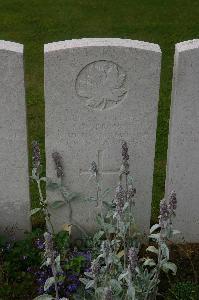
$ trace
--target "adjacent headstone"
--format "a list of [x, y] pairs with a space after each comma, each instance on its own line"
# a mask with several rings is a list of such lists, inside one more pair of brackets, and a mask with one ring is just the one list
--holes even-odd
[[182, 238], [189, 242], [199, 242], [199, 155], [199, 40], [193, 40], [176, 44], [175, 52], [173, 76], [173, 86], [171, 108], [170, 127], [168, 153], [167, 164], [167, 172], [165, 196], [166, 198], [171, 190], [175, 189], [178, 202], [175, 219], [173, 225], [182, 232], [176, 240], [182, 241]]
[[[137, 223], [144, 232], [148, 232], [150, 222], [152, 189], [155, 149], [157, 116], [158, 106], [161, 51], [158, 45], [144, 42], [124, 39], [101, 38], [97, 39], [89, 39], [71, 40], [52, 43], [45, 45], [45, 96], [46, 142], [47, 176], [56, 180], [56, 173], [52, 156], [52, 152], [59, 152], [63, 158], [65, 173], [63, 182], [71, 192], [79, 192], [90, 197], [94, 191], [92, 186], [93, 182], [88, 182], [90, 175], [89, 169], [93, 160], [97, 163], [102, 180], [103, 191], [108, 187], [114, 188], [117, 184], [119, 171], [121, 164], [121, 144], [123, 139], [128, 143], [130, 159], [130, 168], [131, 174], [134, 178], [134, 185], [137, 191], [135, 211]], [[82, 202], [73, 200], [72, 205], [72, 219], [89, 232], [93, 231], [96, 226], [96, 203]], [[69, 209], [67, 206], [52, 210], [52, 220], [55, 225], [56, 230], [60, 230], [63, 224], [69, 222]], [[56, 192], [47, 191], [47, 198], [50, 203], [54, 200], [60, 200], [61, 195]]]
[[4, 41], [0, 41], [0, 146], [0, 230], [0, 234], [6, 234], [4, 235], [14, 234], [16, 238], [21, 238], [25, 230], [31, 230], [30, 215], [29, 186], [28, 164], [27, 147], [26, 116], [24, 82], [23, 57], [23, 45], [11, 42]]

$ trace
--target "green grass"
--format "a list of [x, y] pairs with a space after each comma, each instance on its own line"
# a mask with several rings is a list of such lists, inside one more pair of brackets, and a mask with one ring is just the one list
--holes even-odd
[[[198, 38], [199, 30], [199, 0], [52, 0], [0, 0], [0, 39], [14, 41], [25, 44], [25, 73], [27, 102], [29, 149], [32, 140], [37, 139], [40, 143], [42, 147], [42, 155], [44, 160], [44, 103], [43, 80], [43, 44], [50, 42], [75, 38], [90, 37], [115, 37], [136, 39], [159, 44], [163, 52], [159, 109], [154, 178], [152, 210], [152, 221], [154, 222], [158, 214], [159, 202], [162, 198], [164, 194], [165, 168], [166, 164], [167, 143], [169, 119], [170, 100], [174, 47], [175, 43], [189, 39]], [[31, 184], [31, 195], [32, 203], [36, 202], [38, 196], [36, 192], [35, 187]]]

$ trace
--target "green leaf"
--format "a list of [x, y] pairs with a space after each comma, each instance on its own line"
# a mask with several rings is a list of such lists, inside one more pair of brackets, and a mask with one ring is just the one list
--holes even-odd
[[53, 300], [54, 298], [50, 295], [46, 294], [42, 294], [44, 295], [41, 295], [33, 299], [34, 300]]
[[51, 277], [47, 279], [44, 286], [44, 291], [47, 291], [55, 282], [55, 278], [53, 277]]
[[65, 201], [59, 200], [55, 201], [53, 203], [49, 204], [50, 206], [51, 207], [55, 209], [59, 208], [65, 205], [66, 205]]
[[158, 254], [158, 249], [153, 246], [150, 246], [145, 250], [148, 251]]
[[152, 226], [150, 230], [150, 234], [153, 233], [156, 229], [160, 228], [160, 225], [158, 224], [156, 224]]
[[41, 208], [35, 208], [31, 210], [30, 215], [31, 216], [35, 214], [41, 210]]
[[166, 274], [170, 269], [172, 271], [174, 275], [176, 275], [177, 269], [177, 267], [174, 263], [170, 262], [166, 262], [162, 265], [162, 269]]

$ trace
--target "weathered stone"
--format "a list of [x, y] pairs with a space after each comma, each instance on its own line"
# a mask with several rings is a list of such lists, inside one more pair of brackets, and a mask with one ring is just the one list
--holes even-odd
[[[121, 140], [127, 141], [129, 149], [131, 174], [134, 178], [134, 184], [137, 190], [135, 211], [137, 224], [147, 233], [150, 222], [152, 189], [155, 147], [157, 114], [158, 108], [159, 85], [161, 52], [158, 45], [137, 41], [122, 39], [98, 39], [86, 39], [58, 42], [45, 45], [45, 90], [46, 120], [46, 144], [47, 176], [56, 179], [55, 166], [52, 157], [52, 152], [59, 152], [63, 158], [65, 173], [63, 182], [71, 192], [80, 192], [87, 196], [96, 195], [96, 190], [92, 187], [94, 178], [88, 183], [90, 175], [89, 169], [93, 160], [98, 165], [102, 179], [103, 191], [108, 187], [114, 188], [118, 182], [118, 176], [121, 163]], [[81, 202], [75, 199], [72, 203], [72, 219], [88, 231], [94, 231], [96, 224], [96, 212], [99, 211], [95, 203]], [[69, 223], [69, 210], [67, 206], [52, 211], [52, 219], [57, 230], [61, 229], [63, 223]], [[47, 191], [47, 198], [49, 202], [60, 199], [61, 195], [56, 192]], [[113, 191], [110, 197], [111, 202], [113, 195]]]
[[22, 237], [25, 230], [31, 230], [30, 215], [29, 184], [27, 146], [26, 117], [24, 83], [23, 58], [23, 46], [16, 43], [4, 41], [0, 41], [0, 145], [0, 203], [0, 234], [10, 234], [11, 230], [15, 234], [16, 238]]
[[176, 192], [178, 202], [174, 224], [175, 228], [181, 231], [181, 235], [176, 236], [176, 240], [181, 241], [182, 236], [188, 242], [199, 242], [199, 192], [198, 188], [199, 184], [199, 40], [193, 40], [176, 44], [175, 52], [173, 76], [173, 86], [171, 108], [169, 142], [167, 158], [167, 175], [165, 187], [165, 198], [173, 188]]

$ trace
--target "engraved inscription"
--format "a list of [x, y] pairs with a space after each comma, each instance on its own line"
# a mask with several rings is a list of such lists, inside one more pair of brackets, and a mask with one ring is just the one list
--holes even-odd
[[76, 91], [79, 97], [85, 100], [85, 105], [91, 108], [98, 110], [102, 110], [113, 107], [119, 103], [124, 99], [127, 92], [126, 85], [126, 75], [123, 69], [117, 64], [113, 62], [104, 60], [100, 60], [91, 63], [85, 66], [80, 72], [77, 77], [76, 84]]

